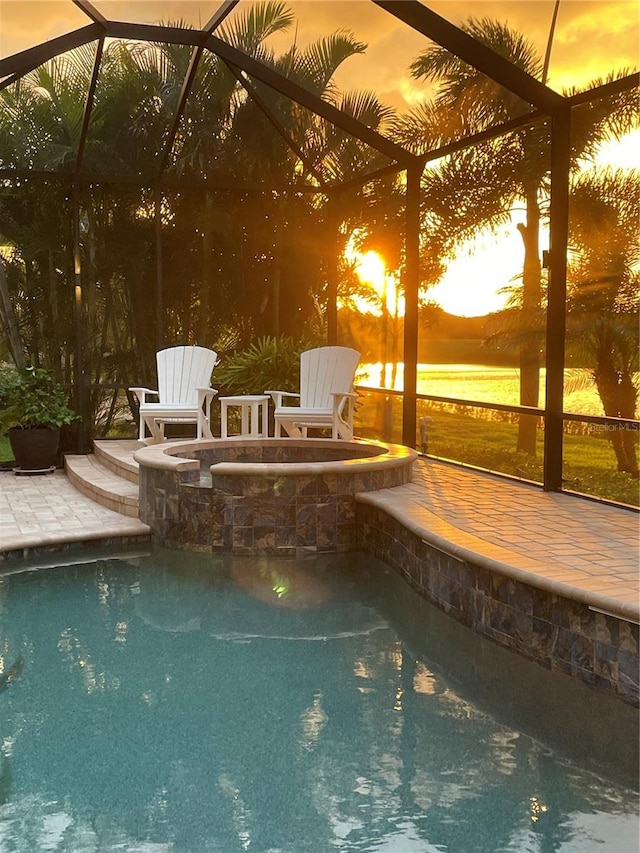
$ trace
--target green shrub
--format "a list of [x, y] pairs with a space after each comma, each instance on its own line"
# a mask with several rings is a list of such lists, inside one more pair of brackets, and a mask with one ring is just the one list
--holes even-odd
[[67, 392], [62, 385], [56, 382], [48, 371], [38, 368], [30, 368], [20, 371], [5, 368], [0, 371], [0, 435], [13, 427], [28, 429], [43, 427], [58, 428], [72, 423], [80, 417], [69, 407]]
[[300, 353], [315, 345], [286, 336], [274, 337], [266, 336], [258, 339], [247, 348], [225, 357], [216, 368], [214, 375], [214, 384], [220, 389], [220, 395], [262, 394], [266, 390], [278, 390], [297, 391], [299, 385]]

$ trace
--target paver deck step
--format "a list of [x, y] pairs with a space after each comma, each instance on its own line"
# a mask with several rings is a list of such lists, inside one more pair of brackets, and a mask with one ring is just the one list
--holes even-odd
[[145, 445], [135, 440], [97, 440], [93, 442], [94, 452], [97, 460], [112, 472], [133, 483], [138, 483], [139, 475], [139, 465], [133, 458], [133, 451]]
[[138, 485], [118, 475], [101, 463], [97, 455], [74, 455], [70, 454], [65, 456], [65, 470], [70, 481], [79, 491], [99, 504], [129, 517], [138, 517], [138, 508], [139, 504]]

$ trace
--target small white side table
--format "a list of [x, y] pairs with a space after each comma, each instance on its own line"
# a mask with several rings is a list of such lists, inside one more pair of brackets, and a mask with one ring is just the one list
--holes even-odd
[[221, 409], [221, 435], [223, 439], [228, 437], [228, 407], [241, 407], [241, 429], [240, 436], [245, 437], [264, 438], [268, 437], [268, 407], [269, 395], [244, 395], [220, 397]]

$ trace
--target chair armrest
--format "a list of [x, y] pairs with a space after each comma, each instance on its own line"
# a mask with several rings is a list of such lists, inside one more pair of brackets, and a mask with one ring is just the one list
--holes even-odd
[[210, 439], [212, 436], [210, 425], [211, 406], [213, 398], [217, 395], [218, 390], [210, 387], [197, 388], [197, 397], [198, 409], [196, 439], [206, 438]]
[[159, 391], [142, 387], [130, 387], [128, 390], [134, 393], [141, 405], [148, 401], [146, 399], [147, 395], [152, 395], [159, 396], [158, 392]]
[[339, 438], [350, 440], [353, 438], [353, 427], [355, 404], [358, 394], [354, 392], [330, 392], [333, 399], [333, 415], [332, 438], [336, 439]]
[[199, 399], [205, 399], [208, 397], [214, 398], [213, 397], [218, 394], [218, 389], [214, 389], [210, 387], [205, 388], [197, 388], [198, 396]]
[[333, 399], [333, 411], [340, 416], [348, 400], [352, 406], [357, 397], [357, 393], [351, 392], [330, 392]]
[[330, 392], [333, 399], [333, 409], [334, 417], [337, 416], [341, 419], [348, 402], [349, 419], [351, 419], [354, 408], [354, 404], [359, 394], [352, 392]]
[[283, 403], [283, 398], [300, 399], [300, 393], [282, 391], [276, 390], [265, 390], [263, 393], [266, 395], [271, 395], [273, 401], [276, 408], [282, 407]]

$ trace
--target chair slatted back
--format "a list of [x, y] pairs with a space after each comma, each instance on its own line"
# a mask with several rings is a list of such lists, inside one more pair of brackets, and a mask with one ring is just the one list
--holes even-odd
[[217, 356], [217, 352], [198, 346], [178, 346], [159, 351], [156, 356], [157, 366], [159, 399], [161, 403], [174, 405], [196, 406], [198, 398], [197, 389], [209, 387], [213, 370]]
[[332, 392], [350, 392], [353, 388], [354, 377], [360, 358], [360, 353], [351, 348], [336, 346], [327, 346], [306, 351], [301, 354], [300, 365], [300, 406], [304, 408], [330, 409], [333, 404]]

